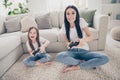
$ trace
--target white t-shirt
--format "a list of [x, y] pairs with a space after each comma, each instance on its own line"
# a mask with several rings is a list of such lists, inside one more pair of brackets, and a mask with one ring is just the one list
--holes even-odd
[[[39, 41], [40, 39], [40, 44], [43, 45], [46, 41], [46, 39], [42, 37], [40, 37]], [[29, 44], [29, 41], [27, 41], [26, 44], [28, 51], [32, 50]], [[32, 44], [34, 45], [33, 46], [36, 51], [38, 48], [38, 43], [36, 42]]]
[[[70, 28], [70, 40], [72, 41], [76, 41], [78, 37], [77, 32], [75, 26], [74, 28]], [[88, 25], [88, 23], [82, 18], [80, 18], [80, 27], [82, 31], [83, 35], [84, 38], [85, 36], [85, 34], [83, 28], [87, 27]], [[80, 48], [84, 49], [89, 50], [89, 47], [87, 43], [85, 43], [85, 45], [81, 47], [77, 47]], [[61, 30], [59, 31], [63, 33], [66, 34], [65, 27], [65, 25], [63, 24]]]

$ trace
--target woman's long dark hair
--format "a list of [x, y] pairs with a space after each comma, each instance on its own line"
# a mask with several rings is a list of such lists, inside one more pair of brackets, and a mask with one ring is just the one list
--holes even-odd
[[78, 37], [80, 38], [84, 37], [83, 36], [80, 26], [80, 16], [78, 10], [75, 6], [71, 5], [69, 6], [65, 9], [64, 16], [64, 20], [66, 32], [66, 35], [69, 42], [70, 42], [70, 24], [67, 19], [66, 14], [67, 9], [71, 8], [75, 10], [76, 12], [76, 16], [75, 25]]
[[28, 38], [29, 44], [32, 50], [35, 50], [33, 44], [32, 45], [32, 40], [30, 39], [29, 34], [32, 29], [35, 29], [37, 33], [36, 42], [37, 40], [38, 46], [39, 48], [41, 45], [39, 39], [39, 32], [37, 28], [35, 27], [30, 27], [28, 33]]

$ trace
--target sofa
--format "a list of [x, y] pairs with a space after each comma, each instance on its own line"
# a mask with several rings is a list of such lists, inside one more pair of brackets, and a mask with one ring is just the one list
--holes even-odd
[[[0, 56], [0, 77], [4, 75], [6, 71], [10, 69], [10, 68], [24, 53], [28, 53], [26, 46], [27, 36], [27, 32], [30, 26], [37, 26], [39, 30], [40, 36], [42, 36], [50, 41], [50, 43], [46, 50], [47, 52], [51, 53], [55, 53], [66, 50], [68, 48], [66, 48], [64, 40], [61, 31], [60, 33], [60, 29], [62, 25], [64, 22], [63, 11], [54, 11], [56, 12], [42, 13], [30, 13], [22, 15], [12, 16], [7, 16], [5, 17], [1, 16], [0, 21], [0, 51], [1, 49]], [[94, 14], [90, 14], [86, 13], [83, 10], [83, 13], [80, 13], [84, 15], [83, 17], [84, 17], [87, 19], [85, 15], [84, 14], [90, 15], [89, 16], [92, 20], [92, 26], [90, 27], [89, 28], [92, 33], [93, 37], [93, 41], [89, 43], [88, 43], [90, 47], [90, 50], [94, 50], [95, 51], [100, 50], [104, 50], [105, 46], [106, 37], [107, 31], [108, 17], [107, 15], [103, 15], [99, 14], [98, 13], [94, 11]], [[89, 12], [91, 11], [86, 11]]]

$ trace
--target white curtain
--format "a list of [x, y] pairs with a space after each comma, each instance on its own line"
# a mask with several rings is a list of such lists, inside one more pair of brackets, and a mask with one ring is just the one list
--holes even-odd
[[54, 11], [59, 11], [63, 10], [69, 5], [74, 5], [79, 8], [87, 8], [87, 0], [46, 0], [47, 6], [47, 11], [51, 12]]
[[3, 7], [3, 2], [4, 1], [0, 0], [0, 16], [6, 16], [6, 11], [4, 5]]

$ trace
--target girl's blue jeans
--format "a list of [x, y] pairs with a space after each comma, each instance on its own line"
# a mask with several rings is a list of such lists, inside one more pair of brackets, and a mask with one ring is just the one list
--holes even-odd
[[34, 56], [30, 56], [26, 58], [23, 62], [26, 66], [33, 67], [35, 66], [36, 62], [37, 61], [41, 61], [39, 62], [43, 63], [47, 62], [51, 60], [51, 56], [49, 54], [45, 53], [38, 53]]
[[[74, 49], [69, 49], [66, 51], [61, 52], [57, 54], [56, 59], [56, 60], [69, 66], [75, 65], [79, 65], [81, 69], [85, 69], [92, 68], [102, 65], [108, 62], [109, 60], [108, 56], [102, 53], [94, 52], [92, 52], [88, 50], [77, 48], [72, 48]], [[86, 60], [83, 62], [79, 61], [81, 60]]]

